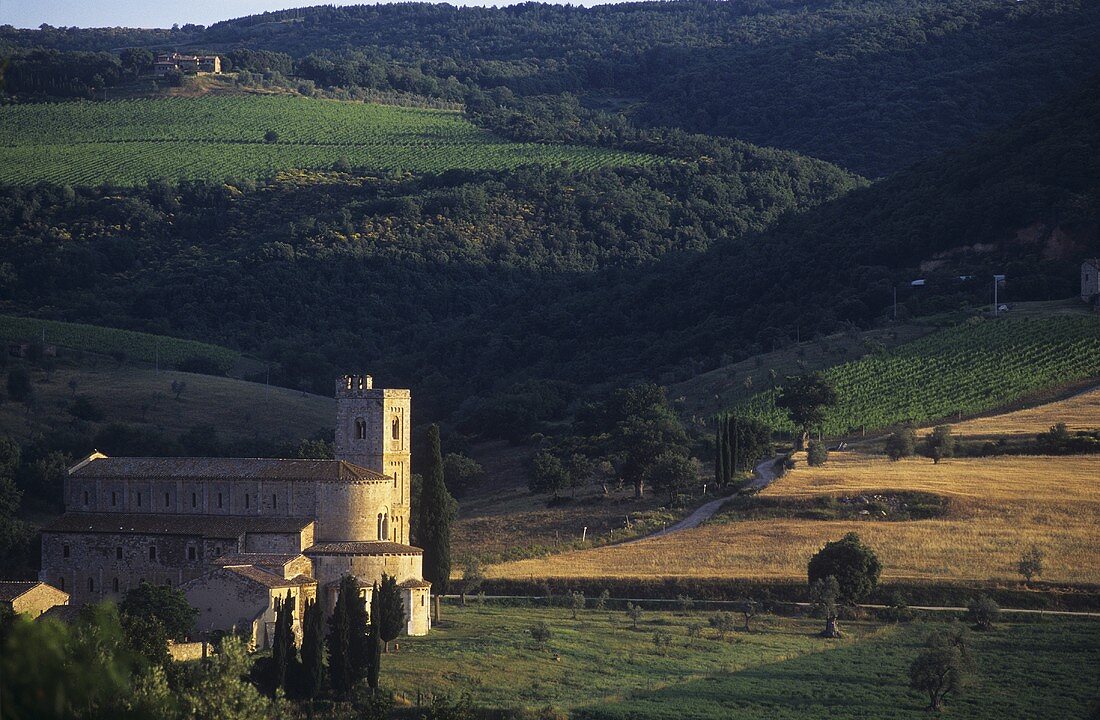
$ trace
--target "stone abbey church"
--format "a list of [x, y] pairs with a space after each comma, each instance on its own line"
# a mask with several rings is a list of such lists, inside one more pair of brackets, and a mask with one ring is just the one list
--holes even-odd
[[143, 581], [179, 587], [199, 613], [196, 632], [236, 630], [250, 632], [258, 647], [268, 644], [277, 602], [289, 594], [296, 599], [296, 622], [307, 599], [316, 599], [331, 613], [341, 576], [355, 575], [366, 594], [383, 573], [395, 576], [402, 590], [409, 634], [425, 634], [430, 626], [430, 584], [422, 579], [422, 550], [409, 545], [411, 393], [404, 389], [374, 389], [369, 375], [349, 375], [337, 380], [336, 459], [114, 458], [96, 452], [70, 469], [65, 488], [65, 513], [43, 529], [41, 580], [69, 594], [74, 604], [117, 598]]

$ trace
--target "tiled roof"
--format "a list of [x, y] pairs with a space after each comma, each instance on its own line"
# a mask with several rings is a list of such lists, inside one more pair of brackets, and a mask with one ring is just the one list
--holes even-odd
[[279, 575], [267, 571], [255, 566], [248, 565], [228, 567], [224, 569], [270, 589], [296, 587], [305, 584], [317, 584], [314, 579], [304, 575], [299, 575], [294, 578], [286, 579]]
[[313, 523], [311, 519], [273, 516], [229, 516], [162, 514], [100, 513], [66, 513], [44, 526], [42, 532], [75, 533], [104, 533], [178, 535], [199, 536], [213, 538], [235, 538], [247, 533], [297, 533]]
[[392, 478], [374, 471], [345, 461], [310, 459], [223, 458], [94, 457], [71, 470], [71, 476], [77, 478], [170, 478], [174, 479], [279, 480], [392, 482]]
[[422, 549], [404, 544], [384, 541], [371, 541], [369, 542], [325, 542], [317, 543], [302, 552], [308, 556], [316, 554], [323, 555], [423, 555]]
[[37, 617], [34, 621], [39, 622], [47, 620], [53, 620], [65, 623], [73, 623], [77, 621], [82, 611], [83, 605], [57, 605], [48, 609]]
[[403, 581], [399, 585], [400, 588], [429, 588], [432, 586], [430, 582], [422, 579], [411, 579]]
[[0, 581], [0, 601], [11, 602], [34, 587], [40, 584], [40, 581]]
[[211, 564], [223, 567], [237, 565], [283, 566], [303, 556], [299, 553], [239, 553], [237, 554], [227, 554], [215, 559]]

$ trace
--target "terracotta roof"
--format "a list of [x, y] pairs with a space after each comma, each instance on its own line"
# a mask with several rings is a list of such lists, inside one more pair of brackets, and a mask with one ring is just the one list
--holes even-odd
[[422, 549], [404, 544], [384, 541], [371, 541], [369, 542], [325, 542], [317, 543], [302, 552], [308, 556], [313, 554], [330, 555], [423, 555]]
[[410, 579], [400, 583], [398, 587], [405, 588], [429, 588], [433, 585], [428, 581], [421, 579]]
[[39, 581], [0, 581], [0, 601], [11, 602], [39, 584], [44, 584]]
[[213, 565], [224, 567], [238, 565], [283, 566], [303, 556], [299, 553], [240, 553], [236, 554], [227, 554], [219, 557], [212, 561]]
[[181, 535], [217, 538], [235, 538], [247, 533], [296, 533], [313, 523], [311, 519], [273, 516], [229, 516], [166, 514], [98, 513], [66, 513], [44, 526], [42, 532], [73, 533], [103, 533]]
[[35, 621], [53, 620], [65, 623], [74, 623], [79, 617], [84, 606], [82, 605], [57, 605], [48, 609], [37, 617]]
[[288, 579], [255, 566], [248, 565], [246, 566], [236, 566], [224, 568], [225, 571], [233, 573], [270, 589], [296, 587], [305, 584], [317, 584], [314, 579], [304, 575], [299, 575], [294, 578]]
[[238, 480], [284, 480], [393, 482], [391, 477], [345, 461], [309, 459], [227, 458], [99, 457], [94, 456], [87, 461], [70, 469], [70, 476], [78, 478], [172, 478]]

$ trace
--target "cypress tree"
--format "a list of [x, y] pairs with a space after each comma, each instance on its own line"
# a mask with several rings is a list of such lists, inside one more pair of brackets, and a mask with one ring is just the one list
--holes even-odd
[[367, 674], [370, 664], [368, 635], [369, 626], [366, 602], [360, 593], [358, 581], [354, 578], [349, 578], [350, 596], [353, 601], [349, 603], [348, 614], [348, 620], [350, 671], [352, 685], [362, 680]]
[[[382, 581], [379, 587], [379, 604], [380, 614], [379, 618], [380, 634], [384, 649], [388, 653], [388, 644], [399, 636], [405, 624], [405, 610], [400, 590], [395, 577], [383, 574]], [[374, 622], [373, 609], [374, 605], [372, 600], [372, 623]]]
[[301, 652], [303, 671], [301, 675], [301, 695], [307, 699], [314, 699], [320, 691], [323, 682], [324, 668], [323, 625], [323, 614], [320, 606], [315, 602], [306, 602], [303, 617], [303, 637]]
[[350, 654], [349, 607], [351, 599], [347, 589], [350, 581], [354, 587], [354, 579], [349, 576], [344, 576], [341, 581], [333, 614], [329, 620], [328, 648], [330, 677], [333, 690], [337, 695], [346, 695], [353, 685]]
[[424, 552], [423, 561], [424, 577], [432, 583], [434, 591], [441, 595], [446, 593], [451, 571], [450, 544], [451, 540], [451, 524], [455, 512], [454, 502], [445, 485], [438, 425], [433, 424], [428, 430], [428, 467], [423, 480], [420, 513], [420, 542]]
[[724, 471], [723, 484], [729, 484], [733, 476], [733, 465], [734, 459], [731, 451], [730, 436], [730, 423], [731, 415], [725, 414], [723, 424], [723, 463]]
[[722, 425], [722, 416], [718, 415], [716, 419], [715, 444], [715, 483], [720, 486], [724, 484], [724, 457]]
[[292, 622], [295, 605], [295, 600], [288, 589], [286, 598], [278, 604], [272, 649], [271, 668], [271, 685], [272, 695], [279, 688], [286, 688], [288, 671], [296, 659], [296, 648], [294, 642]]
[[373, 586], [370, 613], [370, 626], [367, 644], [367, 662], [366, 669], [368, 686], [376, 692], [378, 688], [380, 671], [383, 625], [385, 611], [383, 607], [383, 591], [376, 582]]

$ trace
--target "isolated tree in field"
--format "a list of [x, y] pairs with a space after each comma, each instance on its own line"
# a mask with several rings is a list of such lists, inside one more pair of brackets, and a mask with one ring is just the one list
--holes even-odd
[[1024, 578], [1026, 583], [1030, 583], [1034, 578], [1042, 575], [1045, 555], [1042, 549], [1035, 545], [1033, 545], [1023, 553], [1017, 565], [1017, 570]]
[[323, 684], [324, 674], [324, 647], [323, 642], [324, 624], [323, 611], [316, 601], [307, 601], [303, 612], [303, 638], [301, 646], [301, 660], [302, 666], [301, 681], [299, 685], [301, 695], [307, 699], [313, 699], [319, 694]]
[[751, 632], [750, 621], [756, 616], [759, 611], [759, 605], [753, 599], [749, 598], [742, 601], [740, 605], [740, 611], [743, 617], [743, 630], [746, 632]]
[[419, 543], [424, 550], [423, 561], [424, 578], [432, 583], [434, 592], [440, 595], [447, 594], [451, 570], [451, 526], [455, 512], [455, 502], [445, 486], [438, 425], [433, 424], [427, 431], [428, 451], [428, 466], [424, 476], [420, 502]]
[[698, 482], [698, 472], [695, 461], [676, 451], [668, 451], [657, 457], [653, 463], [647, 467], [643, 473], [643, 481], [657, 490], [668, 494], [670, 504], [674, 502], [677, 496], [683, 493], [693, 486]]
[[577, 591], [573, 591], [571, 594], [571, 599], [572, 619], [576, 620], [578, 612], [579, 611], [584, 609], [586, 600], [583, 592]]
[[936, 632], [927, 638], [923, 649], [909, 668], [910, 687], [919, 692], [927, 694], [929, 701], [929, 710], [937, 712], [941, 709], [945, 696], [952, 693], [958, 694], [965, 685], [972, 672], [972, 664], [967, 648], [960, 635], [949, 632]]
[[[384, 652], [389, 653], [389, 644], [399, 636], [405, 625], [405, 610], [400, 590], [395, 577], [384, 573], [379, 588], [379, 607], [381, 612], [379, 623]], [[371, 622], [375, 621], [372, 615]], [[372, 608], [374, 603], [372, 598]]]
[[916, 437], [913, 428], [901, 428], [890, 435], [885, 442], [885, 451], [892, 461], [896, 461], [906, 457], [910, 457], [916, 452]]
[[979, 595], [969, 603], [967, 611], [967, 617], [974, 625], [979, 630], [991, 630], [999, 617], [1000, 609], [999, 605], [991, 598], [985, 595]]
[[596, 599], [594, 609], [598, 611], [604, 611], [610, 598], [610, 594], [608, 590], [604, 588]]
[[472, 556], [467, 558], [464, 564], [463, 576], [461, 580], [461, 591], [460, 596], [462, 605], [466, 606], [466, 596], [477, 593], [485, 581], [485, 577], [481, 569], [479, 560]]
[[826, 626], [822, 633], [822, 637], [833, 638], [839, 638], [841, 634], [838, 623], [840, 600], [841, 594], [839, 584], [833, 575], [813, 581], [810, 587], [810, 597], [815, 610], [821, 614], [826, 620]]
[[642, 615], [642, 610], [640, 606], [628, 602], [626, 610], [628, 616], [632, 621], [633, 629], [637, 630], [639, 621]]
[[715, 630], [720, 639], [724, 640], [727, 633], [731, 632], [735, 626], [735, 621], [732, 613], [720, 611], [711, 616], [708, 620], [710, 627]]
[[278, 142], [279, 138], [279, 134], [274, 130], [269, 129], [265, 132], [264, 137], [264, 141], [267, 143], [273, 143]]
[[532, 639], [540, 648], [545, 647], [546, 643], [550, 640], [552, 634], [550, 629], [545, 621], [540, 621], [528, 628], [528, 632]]
[[828, 457], [828, 450], [824, 442], [817, 440], [811, 440], [808, 445], [807, 458], [808, 465], [813, 466], [819, 466], [824, 465]]
[[143, 582], [127, 592], [119, 606], [120, 613], [129, 616], [157, 620], [162, 623], [169, 637], [175, 640], [183, 640], [191, 631], [199, 612], [189, 604], [182, 592], [173, 587]]
[[187, 384], [185, 381], [179, 380], [173, 380], [171, 384], [171, 390], [176, 401], [180, 401], [182, 393], [186, 390]]
[[957, 443], [952, 434], [952, 429], [950, 425], [941, 425], [934, 428], [932, 432], [927, 436], [923, 445], [923, 453], [930, 458], [937, 464], [941, 459], [954, 456]]
[[840, 602], [853, 604], [859, 602], [870, 594], [876, 587], [881, 573], [881, 564], [871, 548], [863, 544], [857, 533], [849, 533], [840, 540], [828, 543], [812, 557], [808, 564], [808, 580], [810, 584], [827, 577], [834, 577], [838, 584]]
[[775, 402], [776, 407], [786, 411], [791, 421], [801, 432], [798, 448], [804, 447], [812, 430], [824, 421], [827, 410], [837, 402], [837, 394], [832, 384], [820, 373], [788, 377], [779, 392]]

